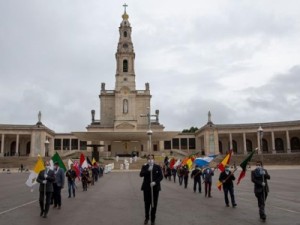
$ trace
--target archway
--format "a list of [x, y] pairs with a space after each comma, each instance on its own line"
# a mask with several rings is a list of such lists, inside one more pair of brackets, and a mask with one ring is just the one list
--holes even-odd
[[266, 152], [267, 154], [268, 150], [268, 143], [266, 139], [262, 139], [262, 148], [263, 152]]
[[223, 142], [219, 141], [219, 153], [222, 154], [223, 154], [223, 150], [222, 143]]
[[282, 139], [280, 138], [276, 138], [275, 141], [275, 150], [278, 152], [283, 152], [284, 150], [284, 143]]
[[10, 149], [9, 156], [14, 156], [16, 153], [16, 141], [13, 141], [10, 146]]
[[31, 142], [29, 141], [26, 146], [26, 156], [29, 156], [30, 154], [30, 152]]
[[290, 142], [291, 144], [291, 151], [299, 151], [300, 149], [300, 139], [297, 137], [292, 137]]
[[247, 152], [251, 152], [253, 149], [252, 141], [248, 139], [246, 141], [246, 146]]

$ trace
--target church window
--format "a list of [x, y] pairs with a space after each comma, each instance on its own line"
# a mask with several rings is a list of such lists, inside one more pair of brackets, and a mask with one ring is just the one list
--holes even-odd
[[128, 61], [127, 60], [123, 60], [123, 72], [128, 72]]
[[124, 37], [127, 37], [127, 31], [124, 31]]

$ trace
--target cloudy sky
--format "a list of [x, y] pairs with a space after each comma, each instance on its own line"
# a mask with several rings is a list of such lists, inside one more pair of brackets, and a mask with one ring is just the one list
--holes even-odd
[[[165, 125], [166, 130], [181, 130], [193, 126], [202, 127], [207, 121], [207, 112], [211, 110], [213, 123], [223, 124], [300, 120], [300, 12], [300, 0], [214, 0], [210, 1], [198, 0], [181, 1], [177, 0], [163, 0], [139, 1], [127, 0], [127, 10], [133, 31], [132, 37], [136, 55], [135, 67], [137, 88], [143, 91], [145, 82], [149, 82], [152, 96], [151, 108], [160, 110], [160, 122]], [[29, 0], [0, 0], [0, 124], [36, 124], [38, 111], [42, 111], [42, 122], [50, 128], [58, 132], [83, 131], [91, 119], [90, 113], [91, 109], [96, 109], [96, 119], [99, 119], [100, 102], [98, 97], [102, 81], [106, 83], [106, 89], [114, 90], [116, 69], [115, 56], [119, 36], [118, 28], [122, 19], [124, 1], [76, 0], [53, 0], [49, 1]]]

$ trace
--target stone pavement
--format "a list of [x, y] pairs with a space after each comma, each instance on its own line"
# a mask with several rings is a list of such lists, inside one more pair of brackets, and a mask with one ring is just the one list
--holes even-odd
[[[143, 198], [140, 189], [142, 181], [138, 172], [114, 172], [104, 175], [95, 186], [91, 186], [87, 192], [83, 192], [79, 182], [76, 197], [68, 199], [66, 187], [62, 192], [63, 198], [63, 205], [61, 210], [51, 209], [47, 219], [39, 217], [38, 194], [37, 188], [32, 193], [25, 183], [29, 173], [14, 173], [10, 174], [0, 173], [0, 225], [23, 225], [56, 224], [77, 225], [94, 224], [117, 225], [142, 225], [144, 218]], [[212, 192], [213, 198], [205, 198], [203, 194], [193, 193], [191, 179], [187, 190], [172, 181], [163, 180], [158, 206], [157, 219], [156, 224], [183, 225], [194, 225], [202, 224], [206, 225], [259, 224], [264, 223], [259, 220], [257, 204], [253, 191], [253, 185], [250, 180], [250, 171], [248, 171], [245, 178], [235, 188], [237, 208], [226, 208], [222, 193], [215, 186], [219, 171], [215, 174]], [[300, 182], [299, 169], [286, 169], [270, 168], [271, 179], [269, 184], [271, 191], [267, 201], [266, 212], [268, 217], [265, 224], [278, 225], [300, 225], [300, 197], [299, 186]]]

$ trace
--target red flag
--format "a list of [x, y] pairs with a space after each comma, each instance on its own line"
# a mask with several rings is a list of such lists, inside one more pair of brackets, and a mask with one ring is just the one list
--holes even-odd
[[80, 171], [78, 161], [75, 161], [73, 165], [76, 175], [80, 181]]
[[81, 168], [85, 168], [88, 167], [88, 164], [83, 153], [81, 153], [80, 158], [80, 166]]
[[175, 158], [172, 158], [170, 162], [170, 168], [173, 169], [174, 167], [175, 162], [176, 162]]

